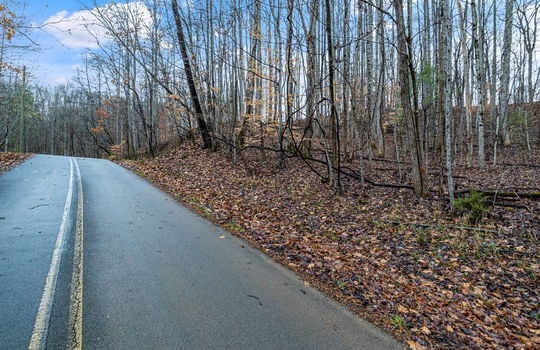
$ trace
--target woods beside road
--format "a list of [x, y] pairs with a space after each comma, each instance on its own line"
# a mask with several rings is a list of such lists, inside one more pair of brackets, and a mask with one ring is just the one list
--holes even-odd
[[[414, 349], [433, 348], [534, 348], [540, 346], [539, 261], [540, 203], [533, 199], [519, 199], [516, 206], [493, 205], [492, 199], [485, 203], [487, 213], [476, 223], [471, 223], [469, 212], [450, 214], [444, 197], [434, 193], [425, 198], [417, 198], [410, 189], [404, 189], [364, 186], [358, 180], [344, 177], [344, 195], [338, 195], [299, 159], [291, 160], [288, 167], [278, 171], [270, 162], [260, 161], [258, 152], [245, 152], [245, 158], [235, 163], [221, 153], [202, 150], [198, 147], [184, 144], [153, 159], [119, 162], [166, 191], [203, 216], [215, 222], [302, 276], [306, 282], [319, 288], [363, 317], [383, 327]], [[501, 166], [487, 170], [459, 168], [457, 182], [461, 188], [493, 189], [537, 187], [540, 182], [538, 171], [539, 159], [535, 158], [531, 166]], [[518, 157], [509, 152], [502, 159], [517, 161]], [[378, 180], [389, 182], [397, 180], [391, 175]], [[382, 163], [378, 167], [396, 167], [392, 162]]]
[[197, 212], [245, 240], [361, 315], [390, 331], [411, 348], [540, 348], [539, 269], [540, 195], [540, 73], [539, 47], [540, 7], [538, 0], [472, 1], [356, 0], [252, 0], [183, 2], [150, 0], [102, 5], [90, 0], [74, 28], [64, 21], [67, 34], [81, 30], [94, 39], [77, 74], [68, 83], [51, 87], [33, 84], [30, 67], [18, 67], [16, 39], [24, 34], [25, 18], [17, 15], [15, 0], [0, 7], [6, 44], [0, 50], [6, 60], [0, 85], [4, 97], [0, 104], [0, 150], [112, 159], [154, 183]]
[[[344, 176], [344, 192], [339, 196], [299, 159], [290, 159], [288, 168], [277, 171], [270, 162], [259, 160], [259, 152], [245, 152], [243, 158], [235, 163], [222, 152], [213, 152], [185, 143], [172, 147], [156, 158], [119, 162], [163, 189], [195, 211], [236, 235], [298, 274], [308, 284], [320, 289], [359, 315], [384, 328], [413, 348], [482, 348], [496, 346], [511, 348], [536, 348], [539, 344], [539, 296], [538, 233], [540, 229], [540, 204], [536, 198], [513, 198], [509, 205], [491, 200], [484, 203], [486, 211], [476, 223], [471, 221], [471, 211], [450, 214], [444, 201], [435, 192], [424, 198], [416, 197], [409, 188], [375, 187]], [[529, 167], [504, 165], [486, 171], [463, 168], [457, 180], [459, 186], [481, 189], [529, 189], [539, 183], [538, 160], [532, 159]], [[0, 166], [6, 170], [29, 156], [0, 153]], [[395, 182], [393, 172], [385, 178], [377, 178], [381, 182]], [[503, 160], [519, 161], [510, 151]], [[381, 162], [380, 167], [393, 167], [392, 162]]]
[[44, 155], [36, 155], [0, 177], [0, 288], [0, 348], [5, 349], [202, 349], [368, 349], [399, 349], [403, 346], [394, 338], [377, 327], [357, 317], [245, 243], [187, 209], [143, 179], [108, 160]]

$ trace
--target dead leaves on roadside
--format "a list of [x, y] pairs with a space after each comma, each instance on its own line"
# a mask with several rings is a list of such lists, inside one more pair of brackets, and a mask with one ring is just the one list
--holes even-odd
[[32, 155], [26, 154], [17, 153], [9, 152], [0, 152], [0, 174], [6, 172], [17, 165], [21, 163], [28, 158]]
[[[345, 195], [338, 197], [300, 162], [290, 161], [288, 168], [278, 171], [271, 162], [262, 162], [253, 157], [233, 165], [223, 154], [204, 151], [188, 146], [181, 147], [156, 159], [122, 163], [166, 190], [187, 205], [297, 272], [310, 284], [322, 289], [364, 317], [387, 329], [413, 349], [446, 348], [500, 348], [531, 349], [540, 347], [540, 334], [538, 234], [540, 227], [539, 221], [525, 211], [497, 209], [484, 224], [485, 232], [453, 228], [465, 224], [464, 219], [446, 215], [444, 206], [435, 198], [417, 199], [407, 191], [381, 188], [363, 188], [355, 182], [345, 182]], [[418, 222], [433, 225], [429, 227], [385, 223], [385, 221]], [[469, 171], [466, 185], [473, 185]], [[524, 186], [531, 186], [527, 177]], [[492, 180], [478, 178], [484, 183]]]

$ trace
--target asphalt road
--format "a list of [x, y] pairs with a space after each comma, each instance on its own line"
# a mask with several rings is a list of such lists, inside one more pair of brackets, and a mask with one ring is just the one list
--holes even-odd
[[245, 243], [189, 211], [152, 185], [111, 162], [102, 160], [45, 156], [37, 156], [0, 177], [0, 349], [50, 348], [127, 349], [397, 349], [404, 347], [381, 330], [358, 318], [317, 291], [304, 285], [302, 280]]

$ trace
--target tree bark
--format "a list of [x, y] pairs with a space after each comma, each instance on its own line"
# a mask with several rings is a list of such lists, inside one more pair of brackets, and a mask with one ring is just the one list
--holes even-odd
[[415, 193], [420, 196], [426, 195], [427, 189], [427, 185], [425, 177], [427, 172], [424, 156], [423, 144], [420, 136], [418, 112], [418, 98], [415, 91], [416, 87], [414, 68], [412, 62], [412, 57], [410, 43], [406, 31], [403, 10], [403, 4], [402, 0], [395, 0], [393, 3], [395, 12], [398, 40], [398, 73], [400, 81], [400, 95], [404, 116], [408, 123], [408, 128], [413, 168], [413, 176]]
[[[385, 25], [384, 20], [383, 13], [379, 11], [378, 14], [379, 18], [377, 28], [377, 40], [376, 40], [379, 50], [379, 60], [378, 65], [379, 69], [376, 90], [375, 102], [373, 112], [372, 132], [374, 133], [376, 145], [376, 157], [384, 157], [385, 153], [385, 148], [384, 137], [382, 127], [382, 118], [384, 111], [385, 74], [386, 76], [385, 63], [385, 55], [384, 32]], [[383, 1], [379, 0], [378, 5], [379, 9], [383, 8]]]
[[496, 133], [494, 143], [493, 165], [497, 163], [497, 147], [500, 137], [505, 146], [510, 146], [510, 136], [508, 128], [508, 114], [509, 92], [510, 70], [510, 62], [512, 38], [513, 14], [514, 0], [506, 0], [505, 13], [505, 25], [503, 43], [502, 61], [501, 70], [501, 82], [499, 102], [500, 106], [500, 117], [497, 118]]
[[314, 133], [313, 124], [313, 120], [315, 117], [315, 95], [317, 79], [316, 46], [316, 24], [319, 19], [319, 0], [310, 0], [310, 19], [306, 42], [307, 46], [307, 65], [306, 80], [307, 84], [306, 89], [306, 119], [304, 127], [304, 133], [301, 148], [302, 153], [307, 156], [311, 156], [312, 144], [312, 140]]
[[483, 46], [484, 38], [484, 34], [483, 21], [479, 21], [477, 5], [475, 1], [470, 2], [472, 13], [473, 41], [475, 50], [476, 85], [477, 86], [478, 102], [476, 121], [478, 140], [478, 163], [481, 168], [485, 167], [485, 150], [484, 127], [484, 107], [486, 91], [485, 90], [485, 81], [484, 50]]
[[334, 184], [339, 191], [341, 188], [341, 175], [339, 170], [341, 165], [341, 160], [340, 129], [339, 118], [336, 106], [335, 82], [335, 67], [332, 28], [332, 8], [330, 4], [330, 0], [325, 0], [326, 14], [326, 34], [327, 44], [328, 66], [329, 74], [328, 72], [329, 86], [329, 98], [331, 106], [331, 144], [333, 155], [333, 162], [338, 170], [336, 180]]
[[442, 25], [441, 50], [443, 67], [444, 91], [444, 108], [445, 130], [445, 145], [447, 177], [447, 183], [449, 199], [451, 208], [454, 209], [454, 184], [452, 168], [453, 158], [452, 145], [453, 131], [452, 85], [452, 43], [452, 24], [450, 16], [449, 0], [442, 0], [440, 5], [441, 7], [441, 19]]
[[245, 102], [246, 106], [244, 118], [243, 118], [240, 131], [238, 137], [238, 143], [241, 148], [245, 142], [245, 137], [254, 114], [256, 99], [256, 94], [255, 92], [257, 76], [260, 72], [257, 56], [261, 40], [261, 25], [260, 21], [261, 5], [261, 0], [255, 0], [254, 7], [253, 25], [251, 35], [251, 51], [248, 60], [247, 83], [245, 95]]
[[469, 50], [467, 44], [467, 36], [466, 27], [468, 8], [468, 2], [465, 3], [465, 8], [462, 7], [461, 0], [457, 0], [457, 4], [459, 12], [461, 41], [463, 60], [463, 89], [465, 93], [464, 105], [463, 107], [465, 115], [465, 139], [467, 151], [466, 158], [466, 166], [470, 167], [472, 164], [474, 150], [472, 124], [472, 93], [470, 79], [470, 72], [471, 70]]
[[197, 90], [193, 76], [188, 54], [187, 47], [181, 21], [177, 0], [171, 0], [172, 9], [175, 22], [178, 41], [183, 62], [184, 68], [194, 112], [197, 121], [203, 144], [203, 149], [208, 149], [212, 148], [212, 138], [207, 124], [205, 120], [201, 104], [198, 95]]

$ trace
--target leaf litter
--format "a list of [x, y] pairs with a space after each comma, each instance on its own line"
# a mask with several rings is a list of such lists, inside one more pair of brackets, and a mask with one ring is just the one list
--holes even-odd
[[[464, 216], [448, 214], [443, 195], [432, 194], [426, 198], [417, 198], [407, 189], [362, 186], [358, 181], [344, 178], [342, 195], [338, 195], [299, 159], [289, 159], [286, 169], [277, 169], [273, 161], [259, 158], [259, 153], [244, 152], [242, 158], [235, 163], [222, 153], [202, 150], [192, 145], [184, 144], [154, 159], [119, 162], [164, 189], [187, 206], [245, 240], [283, 265], [293, 270], [310, 285], [317, 287], [359, 315], [384, 328], [413, 349], [442, 348], [483, 348], [532, 349], [540, 347], [540, 331], [538, 235], [540, 231], [540, 205], [536, 200], [519, 199], [519, 207], [494, 206], [478, 228], [472, 229]], [[502, 165], [500, 169], [456, 168], [457, 188], [502, 189], [538, 189], [540, 183], [537, 168]], [[372, 174], [387, 182], [397, 181], [392, 178], [386, 178], [379, 173]]]
[[0, 152], [0, 174], [3, 174], [32, 156], [29, 154], [25, 154], [10, 152]]

